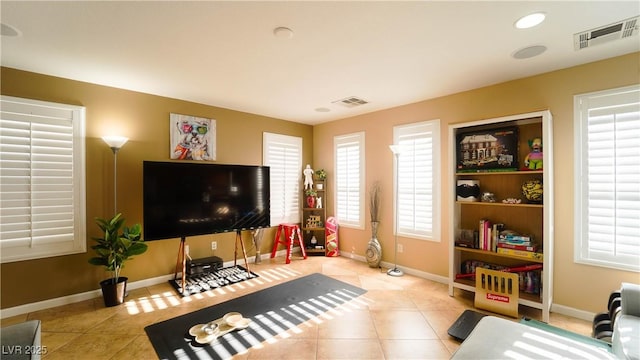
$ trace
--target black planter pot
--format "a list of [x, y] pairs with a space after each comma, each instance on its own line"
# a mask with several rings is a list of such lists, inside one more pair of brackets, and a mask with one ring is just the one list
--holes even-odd
[[101, 281], [100, 284], [101, 285], [104, 303], [106, 307], [110, 307], [119, 305], [123, 303], [124, 301], [126, 291], [127, 277], [119, 277], [117, 283], [115, 282], [115, 278], [113, 278]]

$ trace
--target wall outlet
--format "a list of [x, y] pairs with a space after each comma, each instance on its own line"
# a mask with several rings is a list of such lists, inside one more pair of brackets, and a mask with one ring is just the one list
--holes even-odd
[[217, 250], [217, 241], [212, 241], [211, 244], [211, 250]]
[[402, 244], [398, 244], [397, 247], [397, 249], [398, 253], [402, 253], [403, 251], [403, 246]]

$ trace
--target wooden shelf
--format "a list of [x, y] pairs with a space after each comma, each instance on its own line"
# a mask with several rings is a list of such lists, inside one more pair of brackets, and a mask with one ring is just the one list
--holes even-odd
[[481, 254], [487, 256], [492, 256], [502, 258], [507, 258], [521, 260], [526, 262], [539, 263], [545, 262], [541, 259], [534, 259], [526, 257], [514, 255], [503, 254], [495, 252], [478, 249], [470, 248], [455, 246], [456, 250], [464, 252], [471, 253]]
[[314, 256], [322, 255], [323, 257], [325, 254], [325, 249], [305, 249], [305, 253], [306, 251], [307, 255]]
[[326, 229], [323, 227], [302, 227], [302, 229], [300, 230], [307, 231], [322, 231]]
[[498, 202], [490, 203], [492, 202], [482, 202], [476, 201], [478, 202], [462, 201], [456, 201], [456, 203], [462, 205], [466, 206], [470, 205], [477, 206], [490, 206], [513, 207], [527, 207], [538, 208], [542, 209], [545, 207], [541, 204], [532, 204], [526, 203], [514, 204]]
[[476, 176], [481, 175], [479, 176], [490, 175], [522, 175], [543, 174], [545, 170], [523, 170], [521, 171], [489, 171], [467, 172], [456, 172], [455, 175], [458, 176]]

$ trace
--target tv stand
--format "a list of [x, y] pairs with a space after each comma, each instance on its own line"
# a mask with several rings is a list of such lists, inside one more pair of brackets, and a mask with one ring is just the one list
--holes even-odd
[[237, 260], [238, 242], [240, 243], [243, 254], [244, 261], [247, 274], [247, 276], [250, 276], [250, 271], [247, 258], [246, 250], [244, 244], [243, 240], [242, 242], [241, 230], [236, 230], [236, 240], [234, 248], [234, 268], [237, 264]]
[[186, 277], [186, 248], [185, 250], [186, 237], [182, 236], [180, 244], [178, 254], [177, 261], [174, 274], [174, 280], [177, 280], [178, 273], [180, 264], [181, 264], [182, 273], [181, 278], [181, 284], [182, 293], [186, 292], [185, 291]]
[[[185, 291], [186, 277], [186, 266], [187, 262], [186, 255], [186, 237], [183, 236], [180, 243], [178, 253], [176, 265], [174, 275], [174, 280], [178, 280], [178, 272], [181, 267], [181, 288], [183, 295]], [[241, 230], [236, 230], [236, 240], [234, 248], [234, 267], [237, 266], [238, 244], [239, 242], [241, 247], [243, 255], [247, 276], [251, 277], [245, 246], [243, 240], [242, 242]]]

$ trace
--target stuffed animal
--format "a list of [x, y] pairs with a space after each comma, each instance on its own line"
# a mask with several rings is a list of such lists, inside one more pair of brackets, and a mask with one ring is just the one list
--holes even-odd
[[531, 170], [543, 170], [543, 161], [542, 142], [541, 138], [536, 137], [528, 141], [531, 151], [524, 159], [524, 163], [527, 168]]

